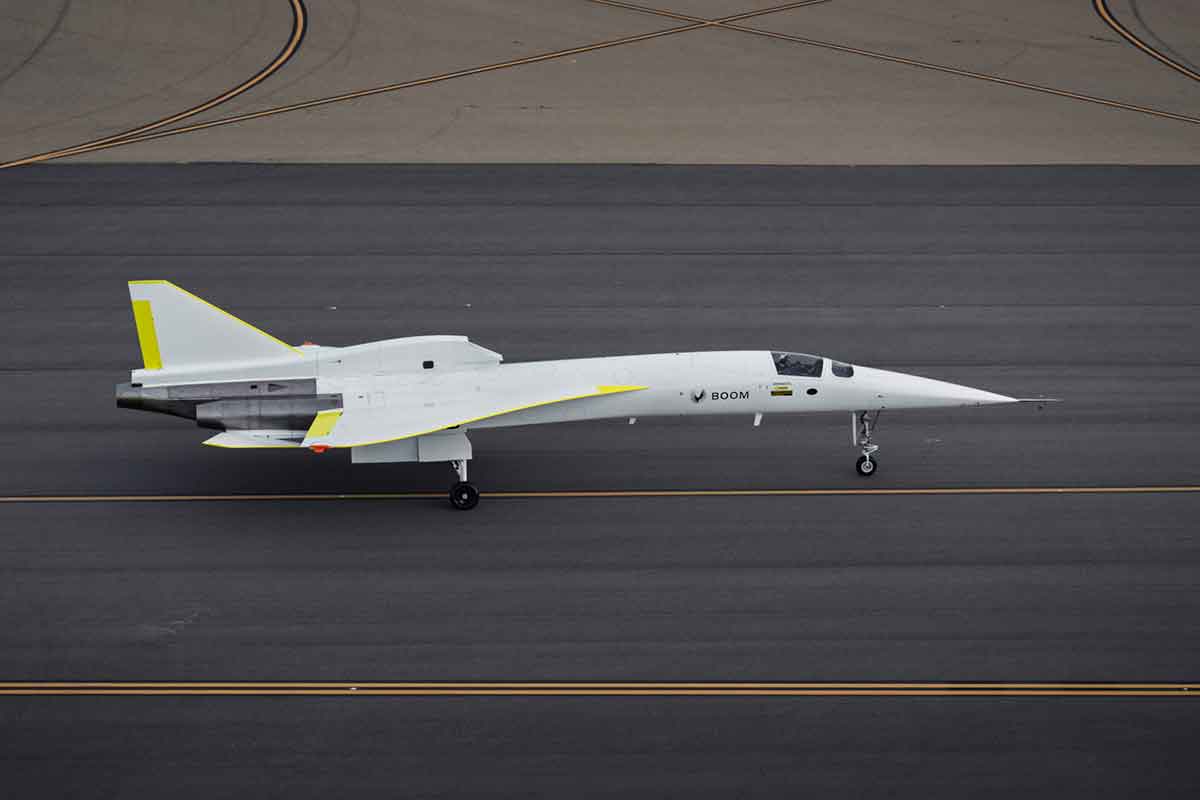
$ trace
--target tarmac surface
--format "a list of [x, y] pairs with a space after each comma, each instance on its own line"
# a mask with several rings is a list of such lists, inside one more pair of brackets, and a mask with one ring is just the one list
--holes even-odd
[[[0, 201], [1, 332], [7, 345], [0, 400], [0, 679], [15, 681], [1195, 681], [1200, 660], [1200, 493], [1126, 490], [1200, 485], [1198, 285], [1200, 170], [1102, 167], [920, 168], [252, 166], [247, 165], [38, 167], [6, 173]], [[1028, 791], [1080, 796], [1189, 796], [1198, 776], [1192, 752], [1200, 698], [746, 697], [243, 697], [0, 697], [4, 775], [18, 784], [100, 796], [260, 794], [660, 794], [774, 796], [800, 789], [840, 795], [1005, 796]], [[476, 432], [472, 475], [485, 494], [477, 511], [457, 514], [440, 498], [122, 502], [112, 496], [443, 492], [451, 476], [442, 465], [352, 466], [337, 454], [214, 451], [188, 421], [116, 409], [111, 390], [139, 360], [124, 280], [165, 277], [286, 340], [335, 344], [421, 333], [462, 333], [514, 360], [689, 349], [786, 347], [1020, 395], [1062, 397], [1061, 405], [883, 415], [879, 474], [866, 483], [854, 474], [847, 419], [829, 417], [611, 423]], [[1120, 493], [628, 497], [626, 490], [1110, 488]], [[614, 497], [487, 497], [488, 491], [561, 492], [613, 489]], [[84, 502], [21, 502], [70, 494]]]
[[621, 0], [325, 0], [128, 0], [118, 3], [0, 1], [0, 164], [134, 131], [152, 135], [204, 126], [124, 146], [101, 145], [69, 155], [73, 161], [229, 162], [945, 164], [1065, 163], [1200, 164], [1200, 19], [1193, 0], [908, 0], [881, 4], [878, 0], [679, 0], [632, 3]]

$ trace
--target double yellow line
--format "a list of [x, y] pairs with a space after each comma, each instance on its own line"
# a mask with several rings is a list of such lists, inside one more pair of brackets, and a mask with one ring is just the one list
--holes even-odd
[[[703, 18], [664, 9], [613, 0], [587, 0], [596, 4], [682, 21], [686, 25], [511, 60], [462, 69], [421, 78], [240, 114], [196, 124], [162, 130], [166, 126], [207, 110], [248, 90], [279, 69], [294, 53], [303, 37], [307, 17], [302, 0], [289, 0], [293, 10], [293, 33], [278, 56], [261, 71], [237, 86], [202, 104], [134, 129], [71, 147], [39, 154], [0, 164], [0, 169], [75, 155], [278, 115], [525, 65], [543, 62], [707, 28], [718, 28], [953, 75], [1192, 124], [1200, 124], [1200, 117], [1172, 112], [1057, 88], [841, 44], [736, 24], [751, 18], [822, 3], [828, 0], [803, 0], [714, 19]], [[1200, 75], [1150, 47], [1131, 33], [1114, 18], [1104, 0], [1092, 0], [1096, 11], [1114, 30], [1138, 47], [1177, 71], [1200, 81]]]
[[[788, 3], [711, 20], [698, 18], [691, 24], [574, 47], [475, 67], [467, 68], [402, 82], [388, 84], [241, 114], [167, 130], [150, 130], [167, 123], [162, 121], [110, 137], [74, 147], [0, 164], [0, 169], [136, 143], [248, 121], [378, 95], [529, 64], [539, 63], [628, 44], [636, 43], [825, 2], [829, 0], [797, 0]], [[290, 0], [294, 4], [303, 9], [302, 0]], [[174, 121], [182, 118], [175, 114]]]
[[1200, 81], [1200, 73], [1170, 58], [1135, 35], [1126, 27], [1116, 19], [1105, 0], [1093, 0], [1093, 6], [1096, 12], [1107, 25], [1118, 34], [1139, 49], [1174, 70], [1194, 80]]
[[563, 696], [676, 697], [803, 697], [807, 696], [866, 697], [1157, 697], [1200, 698], [1200, 683], [1179, 683], [925, 682], [530, 682], [526, 681], [438, 682], [136, 682], [83, 681], [79, 682], [0, 682], [0, 696], [349, 696], [461, 697], [466, 696], [521, 697]]

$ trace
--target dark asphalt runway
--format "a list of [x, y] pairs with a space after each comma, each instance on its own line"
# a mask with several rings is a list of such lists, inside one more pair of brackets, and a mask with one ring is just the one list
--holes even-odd
[[[1182, 486], [1200, 484], [1199, 168], [757, 168], [252, 166], [45, 167], [6, 173], [0, 185], [0, 332], [7, 344], [0, 396], [0, 496], [444, 490], [451, 473], [440, 465], [352, 466], [338, 454], [214, 451], [190, 422], [115, 409], [111, 389], [139, 359], [124, 281], [166, 277], [287, 340], [337, 344], [420, 333], [463, 333], [512, 360], [743, 346], [811, 351], [1017, 395], [1062, 396], [1062, 405], [883, 416], [878, 487]], [[858, 488], [846, 419], [786, 419], [582, 424], [476, 433], [472, 474], [486, 494], [476, 513], [452, 513], [440, 499], [0, 505], [0, 680], [509, 680], [1188, 681], [1200, 678], [1200, 494], [487, 499], [486, 490]], [[952, 797], [1037, 792], [1083, 796], [1190, 795], [1198, 777], [1190, 746], [1200, 722], [1200, 699], [969, 698], [0, 698], [4, 775], [80, 793], [221, 795], [235, 786], [269, 795], [586, 793], [774, 796], [793, 791]]]

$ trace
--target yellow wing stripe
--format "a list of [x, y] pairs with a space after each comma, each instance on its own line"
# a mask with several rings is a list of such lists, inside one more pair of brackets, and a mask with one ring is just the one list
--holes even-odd
[[129, 285], [140, 285], [157, 284], [170, 286], [176, 290], [208, 306], [258, 334], [267, 338], [286, 348], [296, 354], [303, 357], [304, 353], [298, 349], [262, 330], [248, 323], [225, 310], [194, 294], [166, 280], [157, 279], [155, 280], [136, 280], [128, 281]]
[[579, 399], [644, 390], [649, 386], [627, 385], [600, 385], [592, 392], [562, 397], [528, 404], [498, 411], [454, 422], [427, 430], [395, 437], [369, 441], [332, 445], [333, 447], [342, 448], [364, 446], [408, 439], [458, 427], [466, 424], [533, 408]]
[[132, 302], [136, 329], [143, 360], [144, 369], [151, 370], [157, 370], [162, 369], [162, 362], [150, 300], [136, 300]]
[[314, 419], [309, 428], [306, 435], [306, 440], [328, 436], [332, 431], [343, 412], [339, 409], [320, 411]]

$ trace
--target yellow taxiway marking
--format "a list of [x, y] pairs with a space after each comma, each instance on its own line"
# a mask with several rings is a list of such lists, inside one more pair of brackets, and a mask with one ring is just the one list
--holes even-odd
[[443, 73], [437, 75], [314, 99], [165, 130], [138, 129], [145, 131], [134, 136], [135, 131], [55, 152], [42, 154], [0, 164], [0, 169], [56, 158], [87, 153], [281, 114], [402, 90], [524, 65], [543, 62], [628, 44], [632, 44], [718, 25], [826, 2], [829, 0], [795, 0], [797, 1], [711, 20], [700, 20], [681, 26], [500, 62]]
[[122, 144], [128, 139], [154, 131], [209, 110], [238, 96], [264, 81], [286, 64], [299, 48], [307, 28], [307, 12], [302, 0], [288, 0], [293, 14], [292, 31], [285, 45], [271, 61], [255, 74], [241, 83], [199, 104], [157, 120], [120, 133], [82, 143], [71, 147], [41, 153], [0, 164], [0, 169], [30, 164], [88, 152]]
[[[1200, 118], [1183, 114], [1122, 102], [1106, 98], [954, 67], [836, 43], [735, 24], [728, 20], [707, 20], [713, 27], [840, 52], [937, 72], [984, 81], [1061, 97], [1193, 124], [1200, 124]], [[687, 14], [614, 0], [588, 0], [597, 4], [639, 12], [681, 21], [699, 22], [704, 19]]]
[[[593, 3], [689, 22], [682, 26], [440, 74], [261, 110], [165, 130], [160, 127], [195, 114], [248, 89], [282, 66], [274, 62], [253, 78], [205, 104], [123, 133], [64, 149], [36, 155], [0, 164], [0, 169], [142, 142], [366, 97], [529, 64], [537, 63], [706, 28], [714, 27], [867, 57], [888, 62], [970, 78], [1187, 123], [1200, 124], [1200, 118], [1056, 88], [840, 44], [734, 24], [738, 21], [825, 2], [829, 0], [804, 0], [715, 19], [702, 18], [667, 10], [612, 0], [588, 0]], [[1192, 77], [1192, 72], [1149, 48], [1134, 37], [1130, 40], [1162, 61]], [[292, 34], [298, 47], [302, 17], [298, 18]], [[1127, 38], [1133, 37], [1114, 20], [1115, 29]], [[1101, 0], [1093, 0], [1102, 16], [1107, 9], [1101, 10]], [[302, 0], [289, 0], [296, 5], [303, 11]]]
[[[1112, 495], [1137, 494], [1200, 493], [1200, 485], [1173, 486], [1088, 486], [972, 487], [779, 489], [579, 490], [543, 490], [495, 491], [481, 493], [488, 498], [510, 499], [541, 498], [660, 498], [687, 497], [804, 497], [883, 496], [1002, 495]], [[445, 492], [416, 491], [412, 492], [191, 494], [57, 495], [18, 495], [0, 496], [0, 504], [49, 503], [187, 502], [202, 501], [379, 500], [443, 498]]]
[[1093, 0], [1093, 6], [1096, 12], [1109, 27], [1136, 47], [1169, 67], [1194, 80], [1200, 81], [1200, 73], [1176, 61], [1149, 45], [1130, 31], [1121, 23], [1115, 17], [1109, 8], [1106, 0]]
[[1032, 697], [1056, 696], [1115, 697], [1200, 697], [1200, 683], [1177, 683], [925, 682], [529, 682], [525, 681], [437, 682], [113, 682], [93, 681], [71, 682], [0, 682], [0, 696], [74, 695], [79, 696], [115, 695], [330, 696], [540, 696], [717, 697], [803, 696]]

